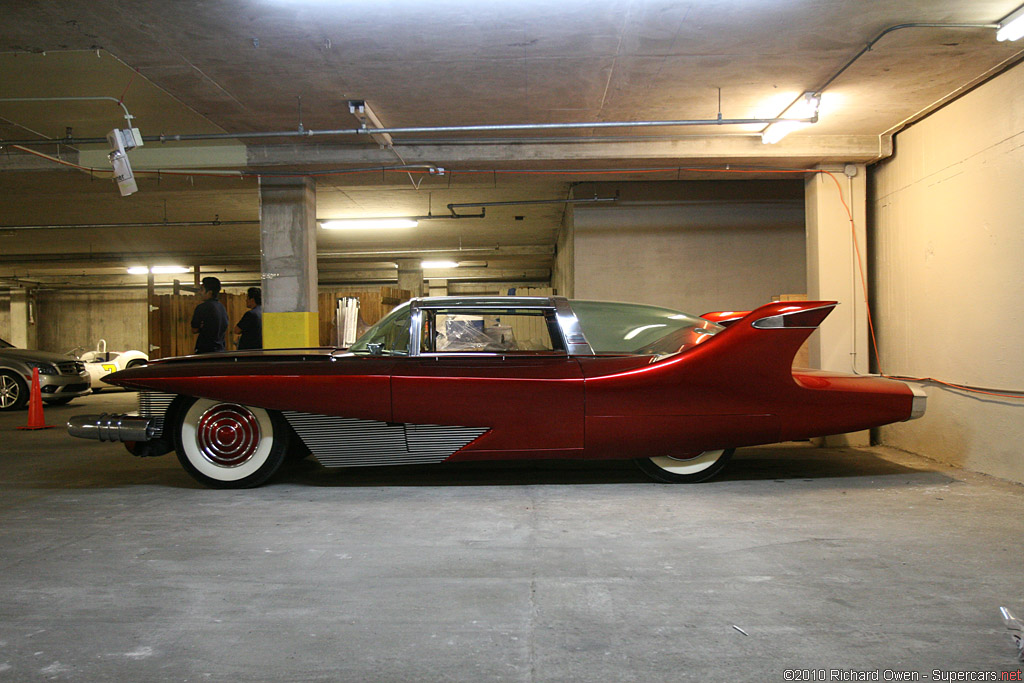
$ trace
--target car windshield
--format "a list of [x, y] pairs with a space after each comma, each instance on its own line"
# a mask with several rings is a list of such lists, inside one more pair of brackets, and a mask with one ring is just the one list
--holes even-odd
[[411, 305], [407, 302], [399, 306], [364, 333], [348, 350], [353, 353], [380, 355], [409, 355]]
[[688, 349], [725, 328], [702, 318], [670, 309], [653, 306], [623, 303], [588, 301], [570, 301], [571, 306], [579, 321], [582, 332], [595, 353], [617, 353], [670, 355]]

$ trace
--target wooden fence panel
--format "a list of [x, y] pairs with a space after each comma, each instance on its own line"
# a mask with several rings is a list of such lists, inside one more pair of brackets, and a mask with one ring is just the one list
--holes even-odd
[[[194, 354], [196, 335], [191, 332], [191, 321], [194, 311], [200, 300], [193, 294], [166, 294], [151, 296], [149, 302], [150, 307], [149, 322], [149, 354], [152, 359]], [[231, 294], [222, 292], [219, 297], [227, 311], [229, 324], [226, 339], [226, 349], [231, 350], [236, 349], [237, 339], [232, 331], [246, 310], [244, 294]]]
[[[195, 346], [195, 338], [190, 325], [194, 309], [201, 301], [193, 294], [163, 294], [150, 296], [149, 331], [150, 357], [154, 359], [193, 354]], [[324, 346], [333, 346], [335, 321], [334, 316], [336, 300], [341, 297], [358, 297], [360, 301], [360, 321], [367, 326], [374, 324], [398, 304], [411, 298], [411, 292], [391, 287], [382, 287], [375, 290], [350, 288], [318, 292], [319, 329], [319, 345]], [[229, 323], [226, 339], [227, 350], [236, 350], [237, 338], [232, 332], [246, 311], [245, 294], [233, 294], [222, 292], [219, 297], [227, 311]]]
[[376, 323], [397, 305], [411, 298], [411, 291], [390, 287], [381, 287], [375, 290], [356, 289], [351, 287], [319, 292], [318, 298], [320, 346], [333, 346], [335, 335], [335, 312], [337, 299], [344, 297], [355, 297], [359, 299], [360, 307], [360, 317], [359, 334], [367, 327]]

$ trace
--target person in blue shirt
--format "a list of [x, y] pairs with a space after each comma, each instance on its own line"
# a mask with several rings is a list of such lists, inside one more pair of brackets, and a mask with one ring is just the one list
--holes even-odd
[[234, 330], [235, 334], [240, 335], [238, 340], [237, 349], [241, 350], [262, 348], [262, 323], [261, 290], [257, 287], [250, 287], [247, 291], [246, 305], [249, 310], [243, 315]]
[[199, 295], [202, 300], [195, 310], [191, 322], [192, 332], [198, 335], [196, 340], [195, 353], [198, 354], [225, 351], [225, 335], [229, 324], [226, 309], [218, 298], [221, 287], [219, 279], [211, 276], [202, 279]]

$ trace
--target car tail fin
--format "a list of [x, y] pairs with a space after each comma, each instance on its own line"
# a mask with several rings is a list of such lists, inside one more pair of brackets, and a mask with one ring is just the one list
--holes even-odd
[[772, 302], [760, 307], [730, 324], [727, 328], [693, 350], [698, 353], [706, 354], [709, 365], [718, 367], [718, 371], [729, 375], [727, 368], [751, 368], [759, 378], [765, 380], [790, 379], [793, 359], [803, 343], [838, 304], [834, 301]]

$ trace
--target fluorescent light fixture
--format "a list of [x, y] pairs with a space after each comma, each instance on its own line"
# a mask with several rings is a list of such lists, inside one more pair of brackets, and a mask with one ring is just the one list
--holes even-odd
[[999, 22], [996, 35], [997, 41], [1016, 41], [1024, 36], [1024, 5], [1023, 5]]
[[[820, 96], [812, 92], [805, 92], [777, 118], [786, 119], [816, 119], [820, 103]], [[769, 125], [762, 133], [762, 143], [767, 144], [775, 144], [790, 133], [810, 125], [810, 122], [796, 121], [780, 121]]]
[[458, 267], [459, 263], [452, 261], [432, 261], [426, 260], [421, 262], [421, 269], [449, 269]]
[[181, 266], [155, 266], [151, 268], [148, 268], [144, 266], [138, 266], [136, 267], [129, 267], [127, 270], [128, 273], [137, 275], [142, 274], [147, 274], [151, 272], [154, 274], [181, 274], [189, 272], [189, 268]]
[[320, 224], [323, 229], [391, 229], [412, 228], [418, 226], [418, 220], [407, 218], [367, 218], [365, 219], [343, 219], [322, 221]]

